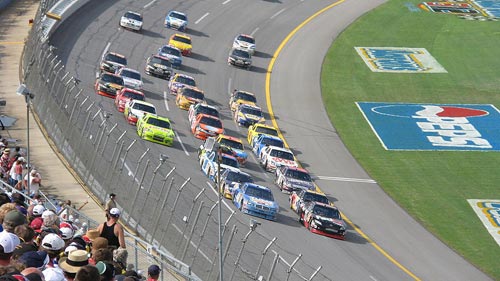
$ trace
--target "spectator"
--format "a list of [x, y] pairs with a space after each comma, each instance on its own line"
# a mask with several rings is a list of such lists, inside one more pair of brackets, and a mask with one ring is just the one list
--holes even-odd
[[76, 250], [71, 252], [67, 258], [65, 257], [61, 258], [59, 265], [68, 281], [73, 281], [75, 277], [77, 272], [79, 271], [81, 267], [88, 265], [88, 253], [84, 250]]
[[126, 249], [120, 248], [113, 251], [113, 260], [115, 263], [115, 270], [117, 274], [120, 274], [125, 273], [127, 264], [128, 253]]
[[43, 212], [41, 217], [43, 221], [42, 232], [45, 231], [55, 233], [59, 233], [59, 228], [57, 222], [58, 218], [56, 214], [52, 211], [51, 210], [47, 210]]
[[94, 262], [97, 264], [99, 261], [112, 263], [113, 261], [113, 251], [112, 249], [108, 247], [109, 248], [102, 248], [95, 251], [93, 257]]
[[44, 211], [46, 211], [46, 209], [41, 203], [39, 204], [30, 205], [28, 208], [28, 215], [31, 220], [31, 221], [35, 218], [41, 217]]
[[43, 236], [42, 242], [39, 249], [48, 253], [50, 259], [48, 265], [47, 263], [47, 267], [55, 267], [55, 266], [58, 262], [58, 258], [60, 257], [60, 253], [62, 252], [65, 245], [63, 239], [56, 234], [52, 233], [47, 233], [44, 238]]
[[27, 184], [28, 180], [28, 173], [24, 178], [24, 186], [27, 191], [28, 189], [30, 193], [29, 196], [31, 197], [35, 197], [33, 196], [38, 195], [41, 184], [42, 179], [40, 174], [36, 169], [32, 169], [30, 173], [30, 183], [29, 187]]
[[32, 243], [34, 239], [36, 236], [36, 234], [34, 230], [26, 224], [22, 224], [15, 227], [14, 232], [19, 238], [22, 244], [23, 243]]
[[[18, 190], [22, 190], [21, 180], [22, 180], [23, 165], [25, 161], [24, 157], [19, 157], [14, 163], [10, 169], [9, 176], [9, 185], [16, 188]], [[19, 185], [17, 184], [20, 183]]]
[[100, 276], [99, 271], [96, 266], [87, 265], [82, 267], [81, 267], [76, 274], [74, 281], [95, 281], [100, 279]]
[[114, 267], [111, 263], [99, 261], [96, 265], [97, 269], [99, 270], [100, 278], [99, 280], [102, 281], [112, 281], [114, 280], [115, 272]]
[[13, 233], [15, 228], [16, 227], [27, 223], [26, 218], [22, 213], [17, 210], [10, 210], [5, 216], [3, 220], [2, 226], [4, 230], [5, 231]]
[[0, 193], [0, 206], [1, 206], [7, 203], [11, 203], [11, 201], [9, 197], [6, 193], [2, 192], [4, 193]]
[[0, 267], [3, 266], [7, 266], [11, 264], [11, 260], [12, 254], [17, 246], [21, 243], [18, 237], [13, 233], [3, 231], [1, 232], [0, 233]]
[[[105, 249], [108, 248], [108, 241], [106, 238], [102, 237], [97, 237], [93, 239], [92, 238], [91, 252], [91, 256], [89, 260], [89, 263], [94, 265], [98, 262], [95, 259], [96, 252], [101, 249]], [[111, 260], [113, 259], [111, 256]]]
[[26, 199], [22, 193], [18, 192], [15, 192], [11, 195], [12, 201], [16, 206], [16, 207], [23, 215], [27, 215], [27, 208]]
[[105, 206], [105, 211], [108, 216], [110, 210], [117, 207], [117, 205], [115, 201], [116, 195], [117, 194], [112, 193], [110, 195], [109, 193], [109, 198], [106, 203]]
[[43, 273], [43, 274], [46, 281], [66, 281], [63, 271], [59, 268], [47, 268], [41, 272]]
[[[16, 205], [13, 203], [7, 203], [0, 206], [0, 223], [3, 223], [5, 217], [7, 213], [11, 211], [12, 210], [16, 210]], [[3, 231], [3, 228], [2, 229]]]
[[148, 267], [148, 277], [146, 281], [155, 281], [159, 279], [159, 277], [161, 270], [159, 266], [157, 265], [152, 265]]
[[27, 267], [29, 268], [25, 268], [21, 273], [23, 275], [30, 281], [41, 281], [45, 280], [43, 275], [42, 271], [36, 268], [32, 267]]
[[36, 268], [43, 271], [49, 262], [49, 257], [46, 251], [31, 251], [23, 254], [19, 259], [19, 261], [27, 267], [32, 267]]
[[9, 148], [5, 148], [3, 151], [2, 155], [0, 158], [0, 173], [1, 177], [5, 180], [8, 179], [9, 166], [10, 158], [10, 150]]
[[112, 208], [109, 212], [109, 214], [106, 222], [100, 224], [97, 229], [102, 237], [107, 238], [109, 246], [117, 248], [126, 248], [124, 236], [124, 231], [121, 225], [117, 223], [120, 216], [120, 210], [116, 208]]

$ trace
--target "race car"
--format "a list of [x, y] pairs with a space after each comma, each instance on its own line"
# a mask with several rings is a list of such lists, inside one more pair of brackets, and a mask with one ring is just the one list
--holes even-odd
[[232, 196], [234, 206], [244, 213], [255, 216], [270, 220], [276, 220], [279, 209], [279, 207], [275, 200], [271, 191], [268, 187], [246, 182], [242, 184], [235, 184]]
[[133, 69], [123, 67], [119, 69], [118, 69], [116, 73], [118, 75], [122, 77], [124, 82], [125, 87], [126, 87], [141, 91], [143, 88], [143, 83], [141, 75], [139, 72]]
[[192, 41], [190, 36], [185, 35], [176, 33], [170, 36], [168, 44], [180, 49], [183, 56], [187, 56], [191, 55], [192, 51]]
[[238, 34], [235, 38], [233, 42], [233, 48], [235, 49], [239, 49], [244, 50], [251, 54], [252, 55], [254, 55], [256, 47], [255, 40], [251, 35], [242, 34]]
[[244, 151], [244, 147], [242, 142], [241, 139], [234, 137], [226, 135], [221, 134], [217, 137], [216, 142], [218, 143], [222, 146], [226, 146], [226, 147], [230, 148], [233, 155], [238, 161], [239, 165], [243, 165], [247, 162], [248, 154]]
[[144, 114], [137, 122], [137, 132], [138, 136], [142, 139], [161, 144], [169, 146], [173, 146], [174, 133], [170, 122], [168, 118], [162, 117], [152, 114]]
[[293, 153], [289, 149], [272, 146], [267, 146], [261, 150], [259, 157], [259, 161], [266, 171], [274, 172], [277, 167], [281, 166], [285, 166], [298, 167], [298, 163], [295, 160]]
[[309, 190], [304, 189], [300, 190], [294, 191], [289, 195], [290, 208], [300, 216], [304, 209], [305, 204], [309, 202], [318, 202], [326, 204], [331, 204], [329, 200], [325, 194], [318, 192], [314, 190]]
[[196, 138], [204, 140], [209, 137], [225, 133], [220, 119], [206, 114], [198, 114], [198, 115], [191, 124], [191, 131]]
[[139, 100], [143, 101], [145, 100], [145, 96], [143, 92], [128, 88], [122, 88], [117, 94], [115, 98], [115, 105], [117, 109], [119, 112], [123, 112], [125, 107], [126, 102], [132, 99], [135, 100]]
[[179, 90], [176, 97], [176, 105], [181, 109], [187, 110], [189, 109], [191, 105], [193, 105], [197, 103], [205, 103], [204, 94], [201, 90], [195, 87], [191, 87], [187, 86], [189, 87], [184, 87]]
[[345, 239], [346, 225], [340, 214], [339, 210], [335, 207], [328, 204], [317, 202], [310, 202], [305, 204], [304, 210], [298, 220], [308, 229], [312, 232], [318, 234], [329, 237], [343, 240]]
[[182, 51], [177, 48], [173, 46], [169, 45], [165, 45], [158, 49], [158, 55], [168, 58], [172, 65], [172, 67], [179, 69], [181, 67], [182, 63]]
[[178, 90], [183, 87], [188, 86], [196, 87], [196, 83], [193, 77], [183, 74], [177, 73], [170, 77], [170, 79], [168, 85], [169, 92], [172, 94], [177, 94]]
[[257, 106], [245, 104], [241, 104], [235, 111], [233, 116], [234, 120], [239, 126], [243, 126], [248, 127], [256, 123], [264, 123], [265, 121], [261, 108]]
[[158, 55], [151, 55], [146, 61], [145, 72], [149, 75], [159, 77], [165, 79], [170, 79], [170, 76], [173, 74], [172, 65], [171, 61], [166, 57]]
[[143, 18], [141, 14], [136, 12], [130, 11], [128, 11], [121, 17], [120, 22], [120, 26], [129, 29], [136, 31], [141, 31], [143, 24]]
[[232, 195], [234, 186], [237, 184], [241, 185], [242, 184], [246, 182], [253, 183], [254, 181], [252, 177], [247, 173], [244, 172], [231, 169], [226, 169], [221, 175], [220, 193], [226, 198], [228, 199], [232, 199]]
[[229, 106], [232, 112], [233, 111], [234, 112], [241, 104], [256, 105], [257, 101], [255, 95], [252, 93], [245, 91], [237, 90], [235, 89], [231, 94], [229, 102]]
[[247, 140], [252, 147], [253, 147], [253, 143], [252, 142], [255, 138], [257, 136], [261, 134], [264, 134], [278, 137], [278, 131], [275, 127], [264, 124], [263, 124], [258, 123], [253, 125], [248, 128]]
[[232, 49], [229, 54], [228, 59], [227, 61], [229, 65], [232, 65], [245, 68], [249, 70], [251, 69], [252, 61], [251, 54], [248, 52], [244, 50], [238, 49]]
[[126, 57], [120, 54], [112, 52], [107, 52], [103, 57], [100, 63], [100, 71], [102, 72], [106, 72], [115, 73], [118, 68], [124, 67], [127, 65], [127, 61]]
[[292, 167], [286, 166], [281, 166], [276, 168], [275, 175], [275, 182], [279, 189], [283, 192], [289, 193], [303, 189], [310, 190], [315, 190], [315, 186], [309, 173], [305, 169], [301, 168]]
[[124, 86], [124, 81], [122, 77], [117, 75], [105, 72], [106, 73], [101, 73], [99, 77], [96, 79], [95, 86], [95, 90], [97, 94], [108, 97], [115, 98], [118, 91], [122, 89]]
[[[212, 181], [217, 182], [218, 170], [219, 166], [218, 153], [217, 151], [209, 151], [211, 152], [204, 153], [200, 159], [200, 163], [202, 172]], [[239, 171], [239, 166], [237, 160], [232, 156], [227, 154], [221, 153], [220, 166], [221, 174], [227, 169], [236, 170], [234, 171]]]
[[252, 142], [252, 152], [257, 156], [259, 156], [262, 149], [267, 146], [275, 146], [279, 147], [284, 148], [284, 143], [282, 139], [278, 137], [264, 134], [257, 134], [259, 135], [255, 136]]
[[195, 119], [198, 114], [205, 114], [220, 118], [220, 116], [218, 110], [213, 106], [203, 103], [195, 103], [197, 104], [192, 104], [189, 108], [188, 115], [188, 119], [190, 123]]
[[187, 29], [188, 19], [186, 14], [178, 11], [170, 11], [166, 16], [165, 21], [164, 23], [165, 27], [179, 30], [180, 31], [184, 31]]
[[151, 114], [155, 115], [156, 113], [156, 109], [154, 105], [150, 103], [144, 101], [136, 100], [129, 100], [125, 105], [124, 111], [124, 115], [128, 123], [132, 125], [136, 125], [136, 122], [145, 114]]

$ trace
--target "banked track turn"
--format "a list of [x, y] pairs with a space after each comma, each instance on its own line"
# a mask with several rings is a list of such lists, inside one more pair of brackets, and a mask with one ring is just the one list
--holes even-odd
[[[312, 15], [334, 2], [330, 1], [291, 0], [273, 1], [211, 0], [174, 2], [149, 1], [93, 1], [68, 19], [50, 40], [58, 48], [57, 53], [72, 74], [83, 81], [85, 91], [107, 112], [112, 112], [111, 121], [125, 127], [129, 126], [115, 109], [112, 100], [92, 94], [95, 76], [101, 56], [106, 49], [125, 54], [129, 60], [129, 66], [142, 71], [146, 57], [155, 52], [174, 31], [163, 28], [163, 20], [167, 11], [174, 9], [188, 12], [190, 19], [188, 34], [193, 38], [193, 57], [185, 59], [181, 72], [194, 76], [201, 88], [205, 91], [209, 104], [219, 107], [227, 133], [244, 138], [247, 130], [237, 127], [231, 119], [227, 105], [229, 92], [235, 87], [256, 93], [261, 107], [266, 108], [266, 79], [277, 123], [302, 164], [320, 178], [317, 183], [353, 222], [355, 227], [367, 234], [376, 244], [350, 228], [345, 242], [310, 234], [297, 222], [296, 217], [287, 207], [287, 196], [279, 193], [272, 183], [272, 175], [264, 173], [253, 158], [244, 170], [251, 173], [257, 181], [271, 187], [281, 207], [281, 213], [277, 222], [259, 221], [263, 224], [256, 230], [270, 237], [278, 237], [279, 243], [294, 252], [302, 254], [309, 264], [324, 266], [321, 273], [334, 280], [488, 280], [488, 278], [441, 243], [407, 215], [373, 183], [345, 149], [323, 110], [319, 86], [319, 74], [323, 57], [335, 36], [357, 17], [381, 4], [381, 1], [346, 1], [322, 13], [305, 25], [284, 45], [280, 45], [289, 33]], [[168, 154], [171, 165], [175, 165], [179, 173], [194, 180], [197, 186], [206, 186], [207, 179], [199, 171], [195, 152], [200, 143], [189, 133], [186, 112], [177, 109], [173, 97], [165, 93], [166, 81], [144, 75], [147, 98], [156, 105], [160, 114], [170, 118], [183, 145], [176, 139], [173, 149], [146, 142], [139, 142], [130, 153], [130, 159], [137, 157], [148, 147], [156, 154]], [[256, 37], [258, 46], [253, 69], [248, 71], [227, 66], [226, 61], [233, 37], [239, 33], [251, 33]], [[145, 30], [139, 34], [118, 28], [118, 19], [127, 10], [140, 11], [145, 17]], [[269, 76], [265, 74], [277, 48], [281, 49]], [[135, 138], [133, 128], [127, 128], [130, 137]], [[248, 216], [237, 214], [239, 220], [249, 220]]]

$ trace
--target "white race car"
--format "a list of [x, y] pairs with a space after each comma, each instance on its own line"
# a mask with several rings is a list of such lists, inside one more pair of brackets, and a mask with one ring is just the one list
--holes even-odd
[[141, 75], [137, 70], [132, 69], [123, 67], [117, 70], [116, 74], [122, 77], [124, 82], [125, 87], [131, 88], [137, 90], [142, 91], [143, 87], [143, 83]]
[[121, 17], [120, 22], [120, 26], [129, 29], [137, 31], [141, 31], [143, 24], [143, 18], [141, 14], [135, 12], [129, 11], [128, 11]]
[[298, 167], [298, 163], [296, 162], [293, 153], [289, 149], [272, 146], [265, 146], [261, 151], [259, 157], [259, 161], [263, 166], [265, 170], [271, 172], [275, 171], [278, 166], [284, 166], [282, 165], [293, 167]]
[[233, 48], [238, 49], [244, 50], [251, 54], [252, 55], [254, 55], [256, 47], [255, 40], [251, 35], [242, 34], [238, 34], [240, 35], [236, 36], [233, 42]]

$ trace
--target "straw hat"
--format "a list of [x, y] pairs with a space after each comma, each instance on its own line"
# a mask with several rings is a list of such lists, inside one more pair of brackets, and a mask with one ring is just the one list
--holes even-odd
[[87, 238], [91, 241], [92, 241], [96, 238], [100, 236], [100, 234], [98, 230], [96, 229], [89, 229], [86, 233]]
[[61, 258], [59, 262], [59, 267], [64, 271], [70, 273], [77, 273], [79, 269], [83, 266], [88, 265], [88, 252], [84, 250], [75, 250], [71, 252], [70, 252], [67, 258], [65, 257]]

